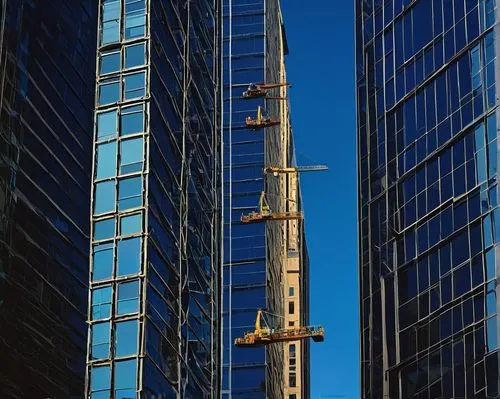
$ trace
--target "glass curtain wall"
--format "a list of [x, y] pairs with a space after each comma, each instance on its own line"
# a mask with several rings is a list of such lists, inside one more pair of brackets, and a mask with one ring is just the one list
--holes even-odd
[[223, 398], [266, 398], [266, 352], [264, 348], [247, 349], [234, 347], [234, 339], [254, 328], [257, 309], [266, 307], [266, 241], [265, 224], [242, 225], [240, 221], [242, 213], [248, 213], [258, 207], [260, 194], [264, 189], [264, 131], [251, 131], [245, 127], [245, 117], [250, 116], [255, 117], [258, 106], [264, 106], [263, 99], [241, 100], [242, 94], [250, 83], [265, 82], [265, 0], [250, 1], [246, 0], [223, 0], [224, 27], [223, 69], [224, 109], [223, 119], [224, 135], [224, 247], [223, 298], [223, 363], [222, 388]]
[[496, 270], [499, 217], [497, 176], [498, 116], [497, 106], [495, 0], [430, 0], [408, 1], [357, 0], [356, 5], [356, 54], [357, 66], [360, 283], [362, 393], [364, 398], [389, 396], [409, 398], [494, 397], [498, 396], [498, 332]]

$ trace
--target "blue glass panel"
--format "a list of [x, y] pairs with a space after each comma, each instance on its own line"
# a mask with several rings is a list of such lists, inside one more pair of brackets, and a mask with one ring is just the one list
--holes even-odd
[[134, 74], [124, 76], [124, 99], [126, 100], [143, 97], [145, 94], [145, 72], [142, 72]]
[[123, 174], [137, 172], [142, 170], [144, 158], [144, 141], [142, 137], [137, 139], [126, 140], [122, 141], [120, 147], [120, 174]]
[[118, 251], [117, 274], [118, 276], [122, 276], [139, 273], [141, 264], [141, 238], [134, 238], [120, 241], [118, 245]]
[[118, 292], [117, 313], [118, 315], [126, 314], [135, 313], [139, 311], [139, 290], [140, 284], [139, 280], [123, 283], [118, 284]]
[[99, 105], [105, 105], [115, 103], [120, 100], [120, 86], [119, 81], [115, 80], [105, 81], [99, 85]]
[[115, 356], [126, 356], [136, 354], [138, 353], [138, 320], [133, 320], [129, 321], [116, 323], [115, 344]]
[[496, 316], [487, 320], [487, 335], [488, 351], [493, 351], [497, 349], [497, 320]]
[[119, 210], [124, 210], [137, 207], [142, 206], [142, 177], [136, 177], [120, 180], [119, 185], [118, 192], [119, 190], [118, 206]]
[[137, 360], [133, 360], [121, 361], [115, 363], [114, 377], [115, 385], [115, 399], [127, 399], [136, 397], [137, 381]]
[[131, 68], [144, 65], [145, 63], [145, 43], [141, 43], [137, 45], [129, 46], [125, 47], [125, 68]]
[[116, 202], [115, 195], [115, 181], [108, 181], [106, 182], [97, 183], [96, 186], [94, 202], [94, 214], [99, 214], [114, 211]]
[[110, 322], [103, 323], [98, 323], [93, 325], [91, 329], [92, 333], [92, 347], [91, 351], [92, 359], [104, 359], [109, 357], [110, 353]]
[[144, 119], [143, 106], [139, 105], [139, 106], [128, 107], [122, 109], [121, 122], [121, 135], [125, 135], [143, 132], [144, 130]]
[[110, 388], [110, 366], [102, 366], [100, 367], [93, 367], [91, 370], [91, 391], [98, 391], [108, 389]]
[[142, 231], [142, 214], [133, 214], [135, 215], [126, 216], [122, 217], [120, 221], [120, 230], [122, 236], [127, 235], [138, 233]]
[[110, 73], [117, 72], [121, 69], [120, 60], [121, 62], [120, 52], [115, 52], [111, 53], [101, 55], [100, 64], [100, 74], [105, 74]]
[[114, 177], [116, 173], [117, 145], [116, 140], [108, 143], [97, 145], [96, 149], [97, 153], [96, 178], [101, 179], [110, 177]]
[[101, 240], [110, 238], [114, 237], [115, 233], [115, 222], [114, 217], [110, 219], [102, 220], [94, 223], [94, 240]]
[[92, 293], [92, 319], [95, 320], [110, 317], [111, 313], [112, 291], [111, 287], [107, 286], [102, 288], [94, 289]]
[[102, 139], [115, 137], [117, 133], [117, 113], [116, 109], [111, 111], [97, 114], [97, 135], [98, 139]]
[[93, 263], [93, 277], [94, 281], [112, 278], [113, 262], [113, 244], [103, 244], [94, 246]]

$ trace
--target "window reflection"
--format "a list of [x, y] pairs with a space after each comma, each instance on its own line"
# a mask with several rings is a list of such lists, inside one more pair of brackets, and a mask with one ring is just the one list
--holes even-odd
[[110, 379], [111, 375], [109, 366], [102, 366], [98, 367], [92, 367], [91, 372], [91, 399], [99, 398], [98, 399], [104, 398], [109, 399], [110, 393], [110, 386], [111, 384]]
[[120, 231], [122, 236], [135, 234], [142, 231], [142, 214], [138, 213], [140, 214], [136, 214], [124, 216], [120, 219]]
[[117, 145], [116, 140], [108, 143], [97, 145], [96, 150], [97, 154], [96, 177], [98, 179], [113, 177], [116, 175], [116, 169]]
[[136, 354], [138, 353], [138, 320], [133, 320], [129, 321], [116, 323], [115, 332], [115, 356], [119, 357], [122, 356], [126, 356]]
[[110, 353], [110, 322], [103, 323], [96, 323], [91, 327], [92, 335], [91, 334], [92, 344], [91, 351], [92, 359], [104, 359], [109, 357]]
[[125, 0], [125, 39], [130, 39], [143, 36], [145, 35], [146, 15], [146, 5], [145, 0]]
[[120, 145], [120, 174], [125, 174], [129, 173], [142, 171], [144, 158], [144, 151], [143, 153], [144, 141], [142, 137], [136, 139], [126, 140], [122, 141]]
[[96, 320], [100, 319], [109, 318], [111, 315], [112, 291], [111, 286], [108, 286], [100, 288], [94, 289], [92, 293], [92, 320]]
[[125, 135], [137, 133], [140, 133], [144, 131], [144, 119], [143, 108], [142, 104], [137, 106], [122, 108], [121, 119], [121, 135]]
[[116, 219], [112, 218], [110, 219], [102, 220], [94, 223], [94, 240], [101, 240], [111, 238], [115, 235], [115, 220]]
[[118, 78], [114, 78], [112, 79], [108, 79], [103, 81], [99, 86], [99, 105], [105, 105], [115, 103], [120, 100], [120, 82]]
[[145, 93], [145, 72], [142, 72], [134, 74], [124, 76], [124, 100], [128, 100], [131, 99], [144, 97]]
[[106, 44], [117, 42], [120, 40], [120, 0], [103, 0], [102, 17], [102, 23], [101, 44], [105, 45]]
[[96, 281], [100, 280], [109, 279], [112, 277], [113, 267], [113, 244], [103, 244], [94, 246], [93, 261], [93, 280]]
[[100, 74], [106, 74], [120, 71], [121, 65], [121, 59], [119, 51], [103, 53], [100, 59]]
[[118, 243], [117, 276], [124, 276], [139, 273], [141, 264], [141, 244], [142, 240], [139, 238], [135, 238], [131, 239], [123, 240]]
[[114, 211], [115, 207], [115, 181], [105, 181], [107, 182], [96, 183], [95, 195], [94, 202], [94, 213], [99, 214]]
[[114, 110], [97, 114], [97, 136], [98, 140], [110, 138], [115, 137], [117, 133], [117, 110]]
[[141, 43], [139, 44], [125, 47], [125, 69], [141, 66], [145, 64], [145, 43]]
[[137, 383], [137, 360], [133, 360], [121, 361], [115, 363], [114, 377], [115, 385], [115, 399], [128, 399], [136, 397]]
[[124, 210], [142, 206], [142, 177], [135, 177], [133, 178], [124, 179], [119, 181], [119, 185], [118, 192], [119, 190], [118, 206], [119, 210]]

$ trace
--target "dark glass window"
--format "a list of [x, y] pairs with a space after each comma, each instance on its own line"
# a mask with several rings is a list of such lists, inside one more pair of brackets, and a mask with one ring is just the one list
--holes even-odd
[[289, 302], [289, 306], [288, 313], [290, 314], [294, 314], [295, 312], [294, 302], [292, 301]]

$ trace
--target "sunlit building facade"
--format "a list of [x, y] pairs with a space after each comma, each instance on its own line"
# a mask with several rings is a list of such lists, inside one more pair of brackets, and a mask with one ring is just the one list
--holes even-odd
[[360, 308], [361, 312], [361, 382], [363, 398], [426, 398], [497, 397], [499, 393], [497, 276], [500, 211], [498, 207], [498, 89], [496, 83], [498, 37], [495, 0], [444, 1], [440, 0], [398, 1], [356, 0], [355, 4], [356, 16], [356, 56], [358, 147]]
[[97, 8], [92, 0], [51, 1], [3, 0], [0, 4], [0, 391], [1, 399], [48, 398], [83, 398], [85, 374], [89, 228], [92, 139], [92, 112], [94, 97], [95, 51]]
[[88, 398], [209, 398], [216, 394], [215, 354], [217, 313], [216, 292], [219, 232], [217, 207], [219, 146], [216, 131], [217, 94], [216, 49], [216, 10], [212, 1], [100, 0], [92, 203], [92, 217], [87, 394]]

